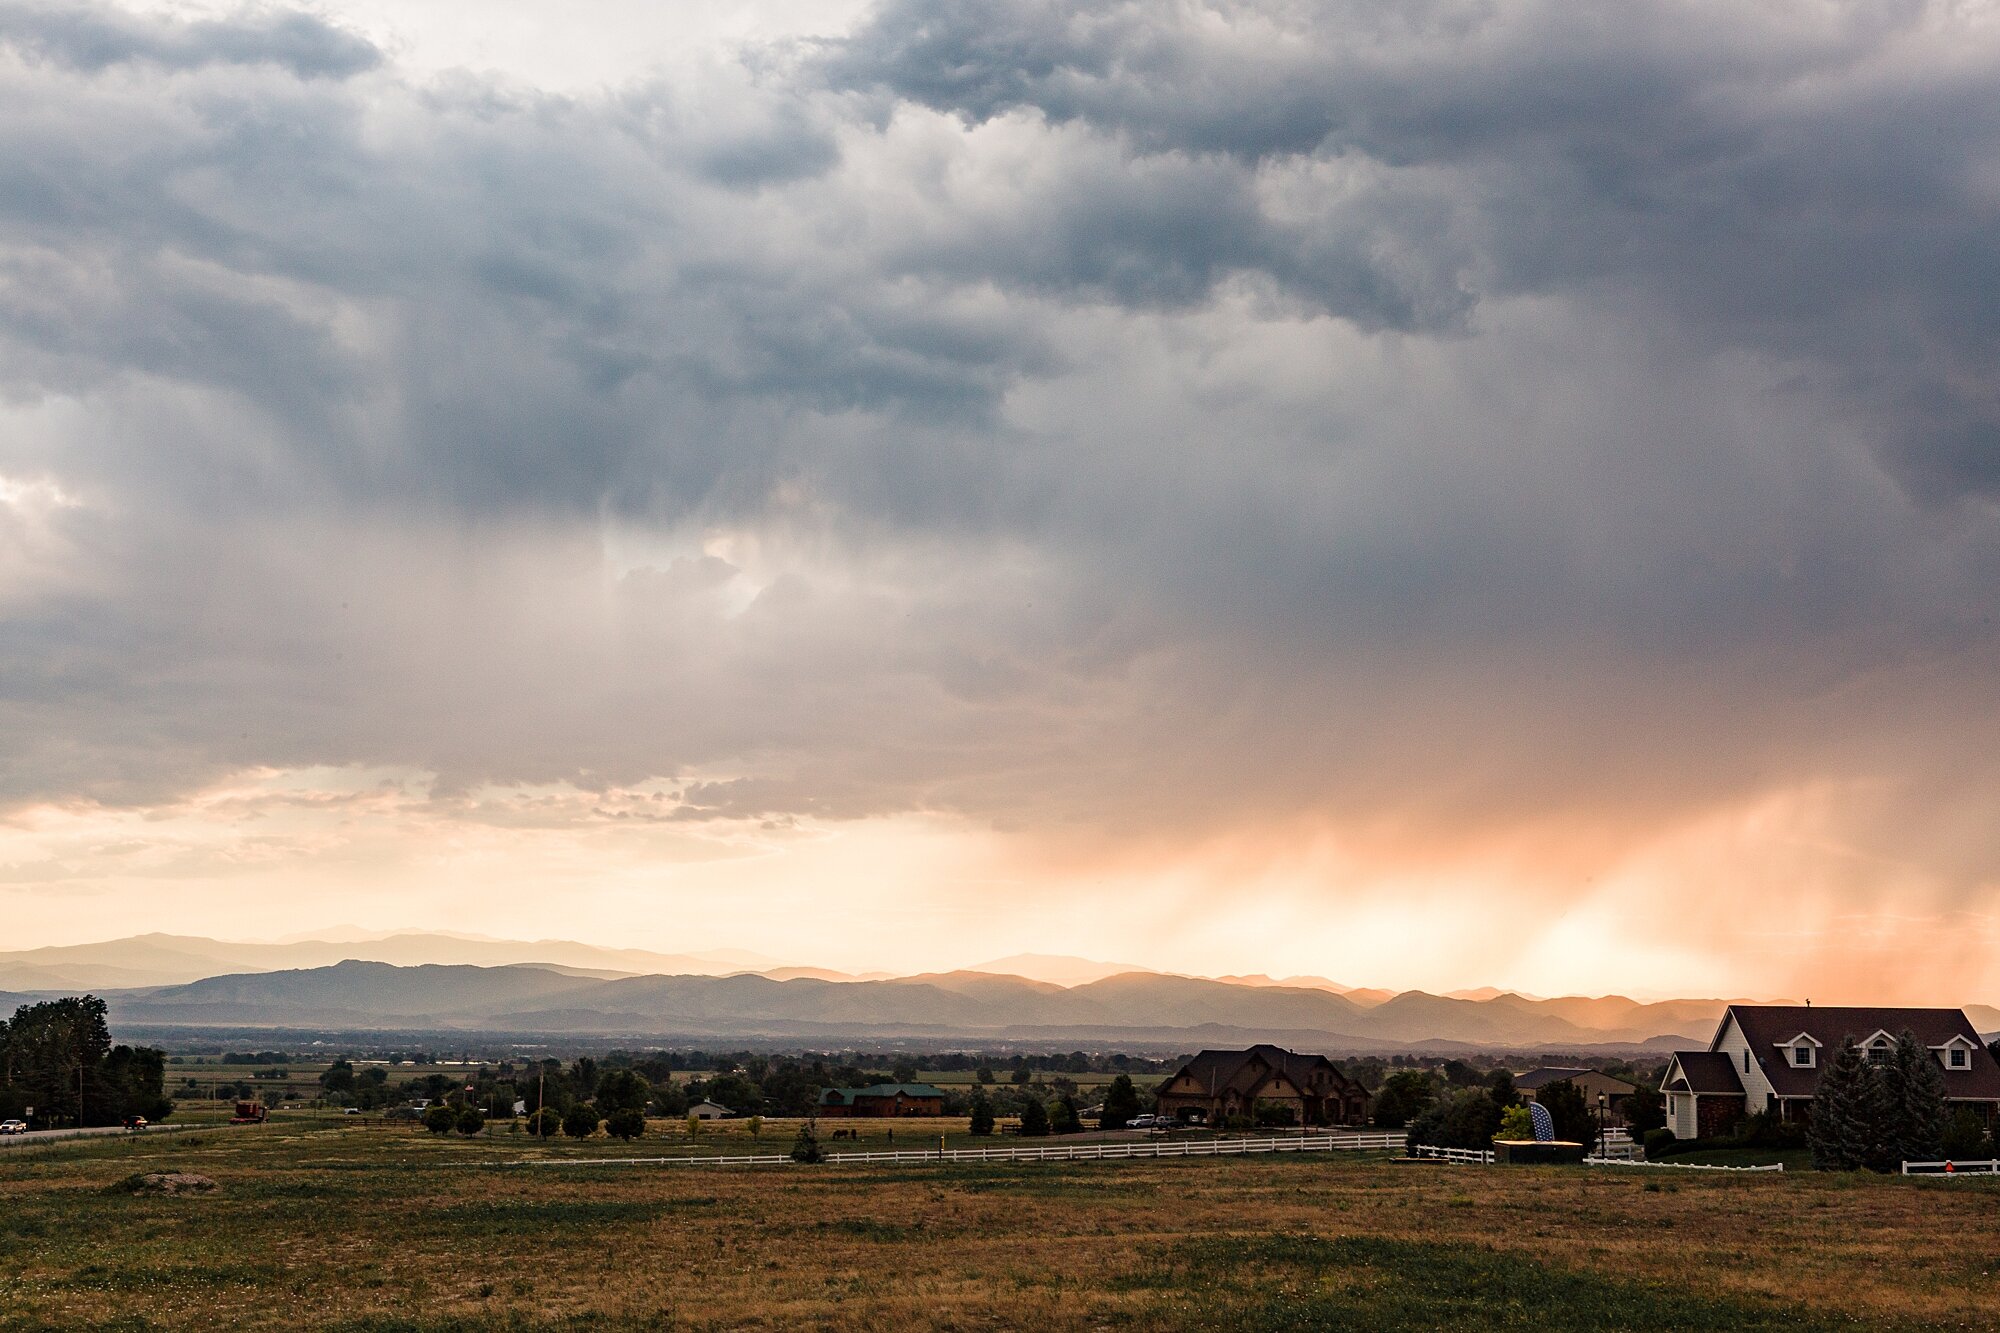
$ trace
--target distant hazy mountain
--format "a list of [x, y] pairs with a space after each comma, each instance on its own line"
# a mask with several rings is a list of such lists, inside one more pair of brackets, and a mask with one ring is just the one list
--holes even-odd
[[[1459, 1000], [1409, 991], [1371, 1007], [1321, 988], [1242, 984], [1145, 972], [1126, 972], [1070, 987], [1023, 977], [971, 971], [882, 980], [831, 980], [813, 976], [598, 975], [541, 966], [393, 965], [351, 959], [328, 967], [221, 976], [181, 985], [109, 993], [115, 1023], [152, 1025], [477, 1030], [609, 1035], [808, 1039], [921, 1037], [1008, 1040], [1139, 1040], [1220, 1043], [1279, 1036], [1353, 1050], [1447, 1044], [1526, 1047], [1640, 1044], [1689, 1028], [1705, 1034], [1722, 1002], [1680, 1002], [1679, 1006], [1640, 1006], [1624, 1000], [1606, 1012], [1633, 1021], [1588, 1027], [1550, 1009], [1561, 1002]], [[1686, 1014], [1702, 1021], [1661, 1028], [1648, 1025]]]
[[[345, 926], [317, 938], [262, 945], [157, 934], [95, 944], [0, 954], [0, 1007], [48, 994], [88, 989], [107, 996], [117, 1023], [178, 1026], [502, 1030], [557, 1033], [810, 1038], [915, 1036], [1036, 1040], [1175, 1041], [1189, 1046], [1291, 1036], [1351, 1050], [1407, 1048], [1433, 1043], [1522, 1048], [1654, 1043], [1705, 1044], [1728, 1000], [1696, 998], [1643, 1003], [1623, 996], [1538, 998], [1490, 988], [1444, 995], [1349, 988], [1320, 976], [1195, 978], [1070, 956], [1020, 954], [961, 971], [901, 977], [782, 965], [761, 955], [724, 951], [678, 954], [606, 948], [569, 941], [511, 941], [445, 933], [398, 932], [376, 936]], [[2000, 1030], [2000, 1009], [1972, 1005], [1967, 1011], [1980, 1031]]]
[[963, 971], [1020, 977], [1065, 986], [1082, 985], [1126, 972], [1150, 972], [1154, 970], [1135, 964], [1113, 963], [1073, 956], [1022, 953], [975, 965]]
[[719, 974], [781, 966], [783, 961], [738, 950], [670, 954], [604, 947], [563, 940], [511, 941], [448, 933], [396, 932], [364, 938], [352, 927], [327, 932], [337, 938], [297, 939], [282, 943], [248, 943], [156, 934], [90, 944], [0, 953], [0, 988], [19, 991], [58, 988], [102, 989], [179, 984], [228, 973], [321, 967], [351, 959], [409, 966], [428, 964], [495, 966], [525, 963], [549, 964], [628, 974]]

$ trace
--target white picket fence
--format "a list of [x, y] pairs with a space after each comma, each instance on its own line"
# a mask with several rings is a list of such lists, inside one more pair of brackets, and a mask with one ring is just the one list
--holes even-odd
[[1439, 1160], [1461, 1164], [1492, 1165], [1495, 1161], [1495, 1154], [1490, 1150], [1476, 1150], [1428, 1145], [1416, 1145], [1413, 1149], [1413, 1155], [1422, 1159]]
[[1961, 1175], [1971, 1176], [2000, 1174], [2000, 1159], [1966, 1161], [1906, 1161], [1901, 1164], [1901, 1174], [1906, 1175], [1941, 1175], [1954, 1178]]
[[1653, 1162], [1634, 1157], [1596, 1155], [1584, 1158], [1585, 1165], [1600, 1166], [1620, 1166], [1656, 1169], [1739, 1172], [1782, 1172], [1785, 1168], [1783, 1163], [1738, 1166], [1734, 1165], [1679, 1163], [1669, 1161]]
[[[877, 1151], [837, 1151], [825, 1153], [830, 1164], [895, 1164], [1128, 1160], [1338, 1151], [1403, 1151], [1405, 1139], [1401, 1133], [1329, 1134], [1239, 1139], [1161, 1140]], [[520, 1164], [548, 1166], [612, 1165], [758, 1166], [790, 1164], [790, 1155], [763, 1155], [537, 1159]]]

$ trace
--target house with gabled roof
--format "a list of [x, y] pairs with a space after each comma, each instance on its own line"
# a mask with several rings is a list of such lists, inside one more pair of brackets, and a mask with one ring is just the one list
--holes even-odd
[[1746, 1114], [1769, 1111], [1788, 1121], [1807, 1121], [1822, 1068], [1845, 1039], [1852, 1037], [1872, 1062], [1890, 1059], [1901, 1032], [1910, 1031], [1939, 1060], [1948, 1106], [1970, 1108], [1990, 1123], [2000, 1112], [2000, 1066], [1962, 1009], [1729, 1005], [1707, 1050], [1674, 1052], [1661, 1079], [1668, 1126], [1679, 1139], [1717, 1134]]
[[942, 1115], [945, 1093], [935, 1086], [924, 1084], [879, 1084], [863, 1088], [827, 1088], [822, 1091], [817, 1106], [817, 1115], [829, 1118], [895, 1118], [915, 1116], [933, 1117]]
[[1586, 1106], [1595, 1112], [1601, 1109], [1609, 1122], [1622, 1123], [1627, 1100], [1637, 1089], [1633, 1083], [1594, 1069], [1582, 1067], [1541, 1067], [1512, 1076], [1515, 1092], [1527, 1101], [1538, 1101], [1543, 1090], [1564, 1083], [1573, 1086], [1582, 1097]]
[[1158, 1113], [1183, 1122], [1221, 1125], [1234, 1116], [1255, 1119], [1260, 1105], [1277, 1110], [1280, 1118], [1301, 1125], [1364, 1124], [1369, 1100], [1368, 1089], [1344, 1074], [1326, 1056], [1298, 1054], [1266, 1043], [1243, 1050], [1203, 1050], [1158, 1088]]

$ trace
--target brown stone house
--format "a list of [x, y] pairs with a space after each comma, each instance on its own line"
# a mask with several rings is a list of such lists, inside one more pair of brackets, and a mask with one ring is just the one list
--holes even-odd
[[1245, 1050], [1206, 1050], [1197, 1055], [1158, 1089], [1158, 1114], [1187, 1123], [1224, 1124], [1230, 1117], [1256, 1118], [1260, 1104], [1276, 1109], [1281, 1117], [1289, 1113], [1290, 1122], [1304, 1125], [1365, 1124], [1369, 1092], [1323, 1056], [1299, 1054], [1263, 1043]]
[[1625, 1102], [1637, 1089], [1636, 1085], [1597, 1070], [1581, 1067], [1542, 1067], [1513, 1076], [1515, 1089], [1525, 1100], [1536, 1101], [1543, 1090], [1560, 1083], [1568, 1083], [1575, 1087], [1593, 1114], [1602, 1109], [1609, 1124], [1623, 1124]]
[[1871, 1061], [1887, 1059], [1902, 1032], [1909, 1031], [1939, 1060], [1948, 1106], [1970, 1108], [1991, 1124], [2000, 1108], [2000, 1066], [1962, 1010], [1948, 1009], [1732, 1005], [1727, 1008], [1707, 1051], [1674, 1052], [1662, 1077], [1668, 1126], [1679, 1139], [1720, 1133], [1746, 1114], [1769, 1111], [1788, 1121], [1807, 1121], [1821, 1071], [1845, 1038], [1852, 1037]]
[[944, 1091], [933, 1086], [920, 1084], [883, 1084], [862, 1088], [827, 1088], [822, 1091], [817, 1108], [818, 1115], [825, 1118], [860, 1118], [934, 1117], [943, 1115]]

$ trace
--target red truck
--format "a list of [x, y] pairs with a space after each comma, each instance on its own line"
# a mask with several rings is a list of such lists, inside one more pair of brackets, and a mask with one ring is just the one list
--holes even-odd
[[237, 1101], [230, 1124], [256, 1124], [265, 1122], [268, 1117], [268, 1108], [254, 1101]]

